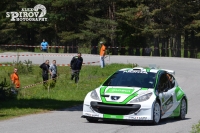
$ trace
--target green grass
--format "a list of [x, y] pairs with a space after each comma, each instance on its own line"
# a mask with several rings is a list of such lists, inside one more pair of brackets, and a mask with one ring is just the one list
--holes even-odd
[[[113, 73], [117, 70], [126, 67], [132, 67], [132, 64], [124, 65], [126, 64], [111, 64], [102, 69], [101, 70], [100, 66], [91, 66], [93, 65], [83, 66], [80, 75], [80, 80], [78, 84], [76, 84], [70, 80], [70, 71], [69, 67], [58, 67], [59, 75], [60, 75], [54, 88], [50, 88], [49, 90], [44, 88], [42, 84], [29, 88], [23, 89], [23, 87], [38, 82], [42, 81], [41, 72], [39, 66], [33, 66], [33, 74], [19, 74], [22, 89], [20, 91], [16, 99], [12, 99], [4, 101], [0, 101], [0, 120], [11, 118], [28, 114], [39, 113], [53, 110], [57, 110], [73, 106], [82, 104], [85, 96], [90, 91], [98, 87], [109, 75]], [[13, 67], [1, 67], [0, 71], [0, 75], [2, 75], [8, 79], [9, 79], [8, 73], [10, 73], [13, 71]]]
[[192, 126], [192, 130], [191, 133], [200, 133], [200, 122], [199, 120], [198, 124]]

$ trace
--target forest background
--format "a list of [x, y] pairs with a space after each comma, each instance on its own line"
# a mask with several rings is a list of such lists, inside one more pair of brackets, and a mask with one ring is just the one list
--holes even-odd
[[[0, 2], [0, 49], [1, 51], [21, 49], [27, 51], [37, 52], [36, 47], [25, 47], [26, 45], [31, 46], [39, 46], [44, 38], [52, 46], [64, 46], [61, 48], [54, 48], [54, 52], [73, 53], [80, 51], [85, 53], [98, 54], [100, 40], [104, 42], [108, 49], [108, 53], [112, 55], [144, 55], [145, 48], [149, 46], [153, 49], [151, 56], [166, 56], [179, 57], [196, 58], [198, 57], [200, 38], [200, 0], [14, 0], [4, 0]], [[36, 4], [41, 4], [45, 6], [47, 12], [45, 16], [48, 20], [37, 22], [11, 21], [10, 18], [6, 17], [6, 12], [21, 12], [23, 8], [34, 8]], [[4, 46], [7, 45], [25, 45], [20, 47], [14, 46]]]

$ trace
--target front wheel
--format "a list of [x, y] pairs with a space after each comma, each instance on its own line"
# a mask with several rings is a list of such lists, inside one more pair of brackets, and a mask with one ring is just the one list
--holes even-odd
[[153, 112], [153, 124], [158, 124], [160, 122], [161, 116], [161, 109], [160, 104], [156, 101], [154, 105]]
[[181, 101], [180, 108], [180, 112], [179, 119], [183, 119], [181, 120], [185, 119], [185, 118], [187, 111], [187, 104], [185, 99], [184, 97]]

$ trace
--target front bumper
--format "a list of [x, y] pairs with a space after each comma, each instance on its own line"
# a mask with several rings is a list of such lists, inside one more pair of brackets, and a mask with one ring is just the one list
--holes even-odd
[[135, 113], [140, 109], [141, 105], [139, 104], [135, 104], [123, 105], [111, 104], [107, 105], [109, 104], [104, 104], [100, 102], [91, 102], [90, 104], [92, 108], [94, 111], [102, 114], [106, 114], [121, 115], [127, 115]]
[[111, 105], [95, 102], [90, 102], [90, 105], [84, 104], [83, 109], [83, 118], [103, 119], [107, 119], [124, 120], [132, 121], [141, 120], [152, 120], [152, 114], [151, 107], [143, 107], [143, 106], [139, 104], [121, 105]]
[[144, 123], [152, 123], [152, 120], [144, 120], [130, 119], [118, 119], [106, 118], [102, 118], [94, 117], [86, 116], [82, 115], [81, 118], [91, 119], [96, 120], [110, 121], [117, 121], [121, 122], [119, 121], [128, 122], [134, 122], [141, 123], [139, 122]]

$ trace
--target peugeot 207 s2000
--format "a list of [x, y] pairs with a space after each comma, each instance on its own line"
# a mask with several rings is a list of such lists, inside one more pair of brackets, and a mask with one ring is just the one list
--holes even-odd
[[101, 119], [127, 120], [130, 121], [146, 121], [151, 122], [155, 124], [159, 123], [161, 119], [172, 117], [177, 117], [184, 120], [187, 113], [188, 105], [187, 98], [184, 92], [178, 84], [174, 77], [175, 73], [173, 70], [159, 69], [154, 68], [154, 69], [138, 67], [134, 68], [125, 68], [117, 71], [108, 78], [104, 83], [94, 90], [88, 93], [84, 99], [83, 112], [82, 118], [86, 118], [90, 122], [96, 122]]

